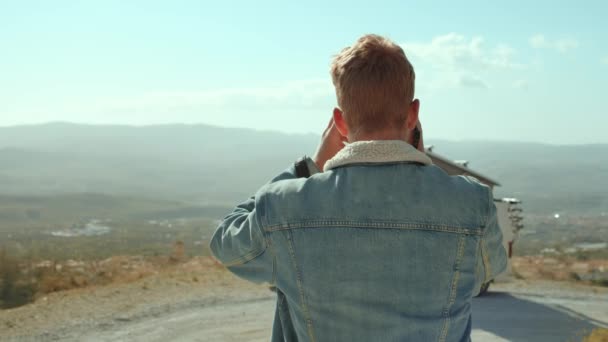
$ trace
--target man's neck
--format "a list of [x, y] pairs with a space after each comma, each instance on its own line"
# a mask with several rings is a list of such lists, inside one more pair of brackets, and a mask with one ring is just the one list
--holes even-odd
[[399, 132], [391, 131], [389, 132], [377, 132], [369, 134], [359, 134], [348, 137], [349, 142], [363, 141], [378, 140], [398, 140], [407, 141], [407, 137], [405, 132]]

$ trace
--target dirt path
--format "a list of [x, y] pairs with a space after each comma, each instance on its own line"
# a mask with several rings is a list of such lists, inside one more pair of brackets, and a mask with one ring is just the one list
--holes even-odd
[[[130, 327], [141, 322], [155, 322], [175, 313], [196, 311], [202, 308], [213, 310], [218, 306], [271, 298], [275, 295], [264, 286], [257, 286], [236, 278], [222, 268], [205, 264], [202, 270], [178, 269], [172, 272], [162, 273], [133, 282], [59, 292], [38, 299], [35, 303], [9, 310], [0, 310], [0, 341], [80, 341], [101, 338], [107, 333]], [[151, 329], [156, 329], [156, 324], [143, 323], [149, 325]]]
[[139, 321], [131, 324], [124, 324], [116, 327], [111, 331], [96, 332], [74, 337], [72, 341], [133, 341], [150, 342], [173, 341], [241, 341], [264, 342], [269, 341], [274, 310], [274, 297], [231, 303], [219, 303], [215, 305], [198, 307], [171, 313], [163, 316]]
[[[608, 327], [608, 295], [582, 291], [549, 283], [521, 287], [519, 292], [517, 286], [498, 286], [487, 296], [474, 299], [474, 319], [473, 340], [494, 342], [511, 341], [580, 341], [596, 327]], [[274, 297], [246, 301], [222, 303], [208, 306], [197, 307], [170, 313], [164, 316], [114, 327], [113, 331], [97, 332], [79, 337], [80, 340], [95, 341], [163, 341], [171, 340], [184, 341], [268, 341], [273, 317]], [[505, 292], [510, 289], [513, 293]]]
[[[251, 285], [239, 280], [224, 272], [211, 272], [205, 281], [189, 281], [187, 275], [180, 278], [161, 276], [132, 284], [57, 295], [51, 298], [16, 310], [0, 311], [0, 340], [17, 341], [59, 340], [64, 341], [269, 341], [274, 309], [274, 295], [266, 287]], [[475, 299], [473, 304], [474, 316], [473, 341], [579, 341], [597, 327], [608, 327], [608, 289], [592, 288], [552, 282], [529, 282], [517, 281], [492, 287], [490, 295]]]
[[[474, 341], [502, 342], [507, 341], [580, 341], [598, 327], [608, 327], [608, 295], [582, 291], [568, 287], [562, 288], [550, 283], [523, 287], [524, 291], [517, 291], [517, 286], [497, 286], [488, 296], [474, 299], [474, 326], [472, 337]], [[82, 339], [90, 341], [163, 341], [171, 340], [182, 341], [268, 341], [273, 317], [274, 298], [264, 298], [250, 301], [223, 303], [205, 307], [200, 307], [171, 313], [165, 316], [116, 327], [112, 332], [98, 333], [82, 336]], [[509, 288], [513, 293], [505, 292]]]

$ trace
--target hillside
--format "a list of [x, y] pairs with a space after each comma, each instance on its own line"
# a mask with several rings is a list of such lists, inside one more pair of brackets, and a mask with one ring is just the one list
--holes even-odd
[[[289, 135], [280, 133], [215, 127], [204, 125], [167, 125], [136, 127], [126, 126], [93, 126], [62, 123], [41, 125], [8, 127], [0, 128], [0, 195], [47, 195], [89, 192], [119, 195], [168, 199], [208, 204], [229, 205], [250, 195], [258, 187], [302, 154], [313, 154], [319, 137], [315, 135]], [[527, 211], [542, 214], [556, 212], [570, 212], [574, 214], [601, 214], [608, 206], [608, 184], [605, 180], [608, 175], [608, 145], [561, 146], [532, 143], [480, 141], [449, 141], [427, 138], [426, 145], [435, 145], [435, 152], [452, 159], [467, 159], [470, 167], [501, 182], [502, 186], [496, 190], [497, 196], [513, 196], [525, 200]]]
[[[0, 307], [24, 304], [34, 299], [38, 293], [111, 282], [122, 273], [99, 266], [108, 264], [122, 270], [130, 259], [144, 270], [129, 270], [128, 277], [145, 277], [155, 272], [150, 264], [173, 264], [177, 260], [209, 256], [208, 242], [220, 219], [237, 203], [250, 195], [261, 185], [304, 153], [312, 154], [320, 137], [313, 135], [288, 135], [279, 133], [205, 126], [172, 125], [143, 127], [49, 124], [45, 125], [0, 128], [0, 260], [0, 272], [14, 276], [2, 292]], [[451, 159], [470, 160], [470, 167], [501, 182], [502, 186], [495, 190], [495, 196], [518, 197], [524, 201], [526, 234], [517, 245], [516, 251], [521, 255], [536, 255], [547, 249], [561, 253], [578, 244], [605, 242], [608, 183], [604, 181], [608, 168], [608, 145], [559, 146], [525, 143], [454, 141], [427, 139], [427, 144], [436, 145], [433, 151]], [[567, 260], [606, 259], [605, 249], [564, 255]], [[62, 267], [73, 264], [75, 269], [66, 266], [62, 275], [39, 267]], [[557, 211], [561, 216], [558, 221], [552, 217]]]

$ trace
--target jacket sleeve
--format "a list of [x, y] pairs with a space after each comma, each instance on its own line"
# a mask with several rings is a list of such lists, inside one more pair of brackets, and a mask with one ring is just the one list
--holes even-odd
[[[270, 240], [264, 231], [261, 217], [264, 209], [260, 202], [260, 190], [258, 193], [239, 205], [223, 219], [210, 240], [210, 248], [213, 255], [232, 272], [241, 277], [254, 282], [274, 282], [274, 266], [275, 262]], [[295, 172], [296, 167], [292, 166], [272, 179], [269, 184], [278, 181], [297, 178]]]
[[490, 190], [489, 199], [489, 207], [486, 226], [484, 228], [484, 232], [480, 241], [480, 246], [477, 261], [476, 294], [482, 284], [490, 281], [505, 270], [507, 265], [507, 256], [506, 251], [503, 245], [503, 238], [501, 228], [499, 227], [496, 207], [493, 201], [493, 196]]

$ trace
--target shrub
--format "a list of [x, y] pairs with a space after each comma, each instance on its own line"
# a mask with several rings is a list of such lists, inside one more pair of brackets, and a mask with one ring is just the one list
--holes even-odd
[[4, 250], [0, 250], [0, 308], [6, 309], [23, 305], [33, 301], [36, 291], [36, 287], [27, 279], [22, 274], [19, 262], [13, 258]]
[[594, 279], [593, 281], [592, 279], [592, 284], [599, 286], [608, 287], [608, 279]]

